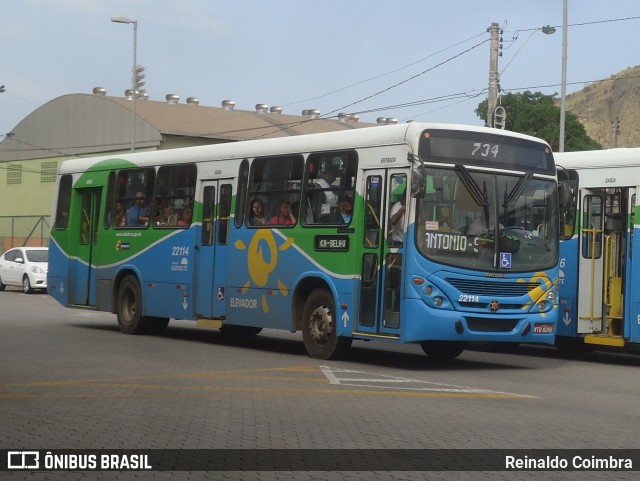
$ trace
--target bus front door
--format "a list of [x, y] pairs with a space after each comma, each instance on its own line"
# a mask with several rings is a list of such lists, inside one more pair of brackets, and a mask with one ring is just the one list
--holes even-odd
[[73, 304], [84, 306], [94, 306], [96, 302], [96, 272], [94, 262], [94, 250], [98, 242], [97, 234], [102, 188], [83, 188], [76, 191], [79, 196], [80, 202], [76, 203], [73, 226], [70, 232], [71, 238], [77, 238], [75, 257], [77, 261], [70, 264], [73, 271], [70, 277], [72, 281], [70, 296]]
[[578, 333], [596, 336], [589, 339], [585, 338], [585, 342], [599, 344], [597, 336], [618, 337], [623, 336], [623, 304], [628, 254], [627, 235], [628, 214], [631, 210], [630, 203], [635, 193], [635, 189], [623, 188], [581, 190], [580, 256], [579, 264], [578, 309]]
[[361, 268], [360, 303], [358, 321], [356, 329], [359, 333], [385, 337], [398, 338], [400, 331], [400, 316], [404, 235], [406, 224], [405, 206], [407, 197], [407, 171], [398, 169], [379, 169], [366, 171], [364, 178], [364, 228], [361, 238], [363, 249]]
[[227, 254], [232, 186], [231, 181], [220, 180], [222, 181], [203, 181], [201, 196], [203, 200], [202, 206], [201, 231], [200, 239], [196, 243], [196, 266], [194, 284], [195, 308], [197, 317], [221, 319], [226, 315], [225, 287], [226, 282]]

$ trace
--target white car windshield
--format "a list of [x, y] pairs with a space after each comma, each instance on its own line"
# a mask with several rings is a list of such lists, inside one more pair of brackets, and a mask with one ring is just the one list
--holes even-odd
[[48, 260], [48, 251], [46, 250], [26, 250], [26, 256], [28, 261], [31, 262], [47, 262]]

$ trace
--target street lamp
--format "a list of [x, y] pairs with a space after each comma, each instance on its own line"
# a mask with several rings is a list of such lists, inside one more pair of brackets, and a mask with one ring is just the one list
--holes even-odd
[[133, 42], [133, 56], [132, 79], [132, 108], [131, 131], [131, 152], [135, 152], [135, 132], [137, 85], [137, 62], [136, 58], [137, 48], [137, 21], [126, 17], [112, 16], [110, 21], [117, 23], [132, 24], [134, 29]]

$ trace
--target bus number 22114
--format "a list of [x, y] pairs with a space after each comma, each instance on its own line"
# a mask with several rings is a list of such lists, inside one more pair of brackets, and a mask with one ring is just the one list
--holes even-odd
[[189, 253], [189, 247], [187, 246], [173, 246], [172, 249], [172, 256], [187, 256]]

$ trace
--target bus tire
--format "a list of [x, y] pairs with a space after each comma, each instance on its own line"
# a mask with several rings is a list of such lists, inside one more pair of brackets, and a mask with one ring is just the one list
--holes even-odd
[[128, 274], [123, 280], [118, 287], [117, 298], [117, 319], [121, 332], [128, 334], [139, 334], [143, 333], [145, 326], [145, 321], [142, 316], [142, 297], [140, 285], [136, 277]]
[[466, 343], [458, 341], [422, 341], [420, 345], [425, 354], [430, 358], [436, 360], [451, 360], [456, 358], [464, 351]]
[[325, 360], [338, 358], [350, 347], [352, 339], [336, 335], [336, 318], [335, 303], [332, 295], [325, 289], [320, 288], [311, 292], [304, 305], [302, 328], [304, 345], [310, 357]]

